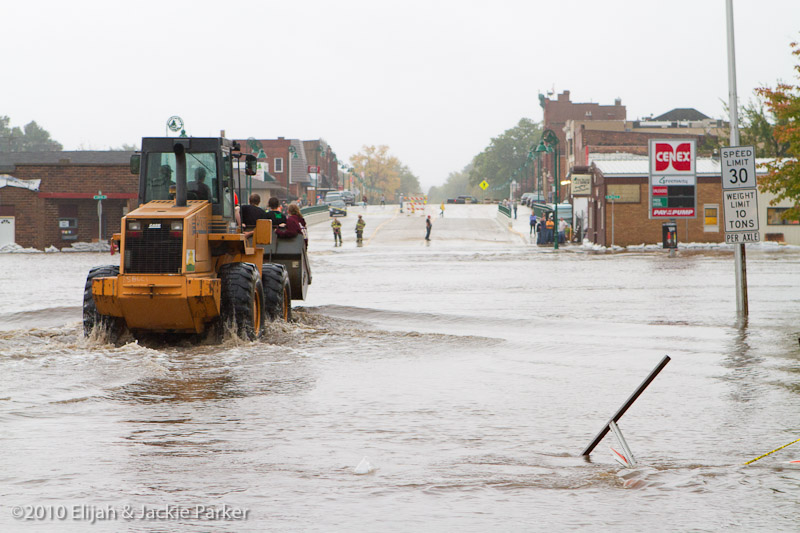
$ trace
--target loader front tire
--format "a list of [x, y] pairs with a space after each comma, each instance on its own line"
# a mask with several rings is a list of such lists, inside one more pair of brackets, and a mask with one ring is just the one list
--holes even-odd
[[290, 322], [292, 318], [291, 307], [291, 289], [288, 274], [284, 266], [279, 264], [265, 263], [262, 267], [262, 277], [263, 281], [266, 311], [271, 321], [282, 319], [287, 322]]
[[89, 337], [97, 329], [97, 333], [105, 335], [107, 342], [114, 344], [118, 341], [124, 330], [124, 322], [121, 318], [117, 317], [100, 314], [97, 310], [92, 291], [92, 283], [94, 279], [106, 277], [115, 277], [119, 275], [119, 266], [113, 265], [106, 265], [92, 268], [88, 275], [84, 290], [83, 303], [83, 322], [84, 336]]
[[222, 266], [219, 274], [221, 281], [221, 318], [225, 328], [236, 333], [240, 338], [248, 340], [255, 340], [263, 334], [265, 320], [264, 315], [264, 300], [262, 284], [257, 267], [250, 263], [230, 263]]

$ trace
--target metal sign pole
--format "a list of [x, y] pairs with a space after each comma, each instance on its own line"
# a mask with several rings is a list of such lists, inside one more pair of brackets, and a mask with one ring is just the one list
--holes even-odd
[[612, 237], [611, 241], [612, 247], [614, 246], [615, 238], [615, 229], [614, 218], [614, 214], [615, 208], [614, 210], [615, 204], [614, 199], [611, 200], [612, 204]]
[[[732, 0], [726, 0], [727, 45], [728, 61], [729, 103], [731, 129], [730, 142], [732, 147], [739, 146], [739, 134], [735, 58], [733, 11]], [[736, 243], [734, 247], [737, 315], [741, 318], [745, 318], [749, 315], [748, 304], [744, 243]]]
[[102, 200], [98, 200], [97, 210], [98, 214], [98, 242], [102, 242]]
[[616, 423], [636, 400], [647, 387], [663, 369], [670, 360], [669, 356], [666, 354], [659, 364], [651, 372], [646, 378], [606, 424], [589, 445], [585, 448], [581, 454], [583, 456], [588, 456], [600, 442], [610, 430], [610, 422]]

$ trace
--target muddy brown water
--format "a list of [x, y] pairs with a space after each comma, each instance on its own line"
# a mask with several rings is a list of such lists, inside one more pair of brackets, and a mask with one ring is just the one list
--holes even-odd
[[[345, 221], [345, 246], [334, 249], [328, 225], [312, 227], [313, 285], [293, 324], [270, 324], [265, 340], [251, 343], [228, 339], [221, 345], [131, 343], [115, 346], [82, 337], [79, 302], [88, 267], [111, 262], [106, 254], [0, 254], [0, 529], [6, 531], [87, 530], [89, 515], [111, 509], [119, 515], [97, 520], [93, 530], [351, 531], [720, 530], [735, 528], [756, 531], [796, 530], [800, 471], [800, 442], [746, 467], [742, 463], [800, 437], [800, 288], [800, 252], [749, 252], [750, 321], [736, 326], [732, 253], [715, 251], [682, 252], [672, 260], [662, 253], [588, 254], [567, 250], [557, 253], [522, 244], [492, 220], [452, 210], [448, 219], [435, 221], [431, 244], [423, 244], [422, 219], [369, 210], [366, 245], [358, 249]], [[639, 463], [626, 470], [612, 460], [608, 435], [587, 462], [578, 454], [665, 353], [673, 360], [619, 423]], [[247, 519], [121, 518], [126, 505], [133, 510], [208, 507], [247, 510]], [[67, 510], [67, 519], [16, 520], [17, 507]]]

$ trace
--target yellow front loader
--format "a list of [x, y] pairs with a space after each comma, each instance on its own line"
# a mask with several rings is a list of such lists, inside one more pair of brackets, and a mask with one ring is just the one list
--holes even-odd
[[122, 218], [121, 233], [113, 237], [120, 250], [120, 264], [92, 268], [87, 278], [84, 294], [83, 315], [84, 331], [87, 336], [99, 328], [113, 343], [126, 329], [136, 336], [143, 333], [205, 334], [211, 330], [220, 335], [226, 330], [251, 340], [262, 336], [266, 317], [291, 319], [292, 288], [296, 291], [295, 299], [303, 299], [311, 276], [302, 236], [289, 240], [277, 239], [273, 234], [270, 221], [261, 219], [253, 235], [245, 235], [236, 220], [234, 200], [234, 161], [243, 159], [247, 174], [255, 173], [255, 156], [241, 154], [238, 144], [223, 138], [182, 138], [143, 138], [141, 153], [132, 156], [131, 171], [139, 174], [139, 207]]

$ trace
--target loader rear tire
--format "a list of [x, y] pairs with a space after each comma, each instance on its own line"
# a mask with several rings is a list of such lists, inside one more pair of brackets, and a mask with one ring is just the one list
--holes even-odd
[[291, 291], [288, 273], [282, 264], [265, 263], [262, 267], [262, 277], [263, 281], [266, 311], [271, 321], [282, 319], [287, 322], [290, 322], [292, 318], [291, 299]]
[[255, 340], [263, 334], [265, 321], [264, 314], [264, 300], [262, 284], [257, 267], [250, 263], [230, 263], [222, 266], [219, 275], [221, 279], [221, 318], [225, 328], [236, 333], [240, 338], [248, 340]]
[[115, 277], [119, 275], [119, 266], [115, 265], [106, 265], [92, 268], [88, 275], [84, 290], [83, 303], [83, 322], [84, 336], [89, 337], [96, 328], [102, 328], [102, 332], [106, 337], [107, 342], [112, 343], [117, 343], [124, 330], [124, 322], [122, 318], [100, 314], [97, 310], [92, 291], [92, 281], [97, 278], [108, 277]]

